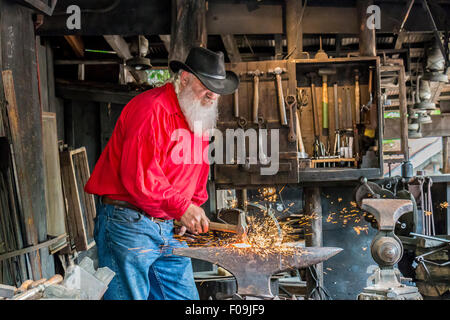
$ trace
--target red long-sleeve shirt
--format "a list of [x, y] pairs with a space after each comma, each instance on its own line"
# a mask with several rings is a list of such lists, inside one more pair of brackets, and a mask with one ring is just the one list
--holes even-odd
[[[179, 105], [173, 84], [169, 83], [161, 87], [149, 90], [133, 98], [124, 108], [117, 122], [111, 137], [100, 157], [85, 187], [85, 191], [92, 194], [105, 195], [113, 199], [126, 201], [145, 211], [148, 215], [158, 218], [179, 220], [191, 203], [199, 206], [205, 202], [208, 197], [206, 187], [209, 171], [209, 164], [202, 159], [203, 149], [208, 147], [209, 142], [197, 137], [190, 131]], [[185, 129], [191, 140], [191, 163], [182, 163], [170, 155], [177, 150], [182, 157], [190, 153], [179, 152], [183, 140], [177, 141], [171, 141], [172, 132], [177, 129]], [[194, 138], [199, 140], [194, 144]]]

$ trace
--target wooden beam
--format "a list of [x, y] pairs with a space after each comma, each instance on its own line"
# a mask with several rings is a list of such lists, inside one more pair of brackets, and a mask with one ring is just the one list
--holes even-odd
[[405, 70], [402, 62], [399, 69], [399, 76], [398, 80], [399, 84], [399, 108], [400, 116], [401, 150], [404, 155], [405, 161], [409, 160], [408, 132], [407, 106], [406, 84], [405, 81]]
[[73, 50], [75, 54], [78, 58], [83, 58], [84, 56], [84, 44], [82, 39], [81, 36], [73, 35], [67, 35], [63, 37], [65, 38], [65, 39], [69, 44]]
[[404, 41], [406, 39], [406, 35], [407, 35], [404, 29], [405, 24], [409, 16], [415, 0], [409, 0], [405, 7], [402, 21], [400, 22], [398, 26], [397, 37], [394, 48], [397, 49], [401, 49]]
[[126, 60], [132, 58], [128, 44], [122, 36], [116, 35], [104, 35], [104, 38], [114, 51], [116, 52], [117, 56], [124, 60]]
[[[56, 15], [46, 18], [43, 25], [36, 31], [38, 35], [52, 36], [73, 34], [102, 36], [106, 34], [112, 34], [128, 36], [137, 35], [151, 35], [170, 34], [171, 28], [170, 1], [154, 1], [129, 0], [121, 1], [115, 9], [105, 13], [82, 13], [83, 28], [79, 29], [68, 30], [66, 24], [67, 15]], [[280, 34], [285, 33], [283, 26], [283, 1], [273, 2], [259, 1], [257, 9], [249, 10], [247, 3], [236, 3], [232, 1], [209, 1], [206, 19], [206, 27], [209, 35], [232, 34]], [[351, 34], [355, 35], [359, 33], [356, 7], [330, 6], [309, 6], [305, 8], [303, 23], [303, 34]], [[398, 25], [398, 21], [404, 11], [404, 1], [397, 1], [383, 2], [377, 1], [382, 13], [382, 20], [381, 29], [376, 31], [383, 33], [392, 33]], [[412, 32], [423, 32], [430, 31], [429, 22], [423, 19], [424, 11], [420, 6], [413, 6], [408, 20], [405, 24], [405, 30]], [[68, 0], [63, 3], [57, 6], [56, 11], [66, 11]], [[437, 21], [439, 31], [445, 30], [444, 22]], [[450, 6], [446, 4], [440, 4], [444, 11], [448, 12]], [[315, 1], [307, 2], [314, 5]]]
[[166, 52], [170, 52], [170, 39], [171, 39], [170, 35], [159, 35], [160, 39], [163, 41], [165, 49], [168, 51]]
[[[116, 35], [104, 35], [104, 38], [114, 51], [116, 52], [117, 56], [125, 61], [133, 57], [130, 51], [129, 45], [122, 36]], [[125, 72], [130, 72], [131, 74], [138, 83], [146, 82], [146, 76], [142, 71], [138, 71], [133, 68], [126, 68]]]
[[143, 92], [144, 91], [134, 91], [129, 89], [128, 86], [122, 85], [104, 85], [102, 86], [91, 83], [84, 83], [65, 81], [57, 79], [55, 85], [55, 95], [60, 98], [71, 100], [91, 101], [122, 104], [125, 105], [135, 96]]
[[[311, 218], [305, 228], [305, 247], [322, 247], [323, 243], [322, 234], [322, 211], [320, 191], [320, 187], [304, 187], [305, 206], [304, 210], [305, 214]], [[307, 291], [310, 295], [316, 286], [320, 286], [323, 287], [323, 263], [315, 265], [316, 274], [315, 277], [317, 281], [313, 278], [310, 272], [308, 270], [306, 279], [307, 285]], [[322, 295], [322, 292], [316, 290], [316, 294]], [[311, 298], [315, 298], [317, 296], [312, 295]]]
[[368, 18], [371, 16], [367, 12], [367, 8], [373, 4], [373, 0], [357, 0], [357, 9], [359, 29], [359, 50], [360, 56], [376, 56], [376, 49], [375, 28], [369, 28], [367, 25]]
[[169, 55], [169, 61], [174, 60], [185, 61], [186, 58], [191, 48], [197, 46], [206, 48], [207, 44], [206, 21], [206, 5], [205, 0], [172, 0], [172, 15], [173, 19], [172, 23], [171, 42], [171, 49]]
[[115, 59], [95, 60], [76, 59], [72, 60], [61, 59], [59, 60], [54, 60], [54, 65], [74, 65], [78, 64], [91, 65], [96, 65], [115, 64], [121, 64], [122, 62], [121, 60]]
[[286, 26], [287, 48], [287, 52], [289, 59], [296, 59], [301, 58], [303, 49], [303, 28], [302, 23], [303, 17], [302, 12], [302, 0], [286, 0]]
[[240, 62], [242, 61], [236, 41], [233, 34], [222, 34], [221, 37], [226, 50], [231, 63], [235, 63]]
[[442, 138], [443, 147], [442, 145], [442, 147], [443, 153], [442, 151], [443, 157], [443, 168], [442, 173], [445, 174], [450, 174], [450, 168], [449, 147], [449, 143], [450, 139], [449, 136], [446, 136]]
[[[428, 124], [422, 124], [421, 127], [422, 137], [435, 137], [450, 136], [450, 114], [442, 114], [440, 115], [431, 115], [432, 123]], [[393, 139], [400, 138], [400, 118], [392, 118], [390, 119], [385, 119], [385, 122], [383, 138], [386, 139]]]
[[282, 34], [275, 34], [274, 39], [275, 37], [275, 57], [274, 55], [275, 60], [281, 60], [283, 57], [283, 39]]

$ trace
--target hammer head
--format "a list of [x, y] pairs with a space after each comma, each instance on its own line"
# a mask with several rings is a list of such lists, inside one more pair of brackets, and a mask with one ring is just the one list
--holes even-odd
[[322, 68], [318, 70], [319, 75], [323, 76], [326, 75], [332, 75], [336, 74], [336, 70], [335, 69], [327, 68]]
[[254, 77], [258, 77], [264, 74], [263, 73], [263, 72], [257, 69], [257, 70], [252, 71], [248, 71], [247, 74]]
[[286, 69], [285, 68], [277, 67], [273, 69], [269, 69], [268, 72], [269, 74], [280, 75], [285, 72], [286, 72]]

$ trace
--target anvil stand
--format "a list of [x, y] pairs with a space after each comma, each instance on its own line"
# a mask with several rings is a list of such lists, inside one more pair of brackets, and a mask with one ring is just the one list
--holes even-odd
[[418, 291], [417, 287], [401, 284], [402, 275], [398, 269], [393, 266], [402, 258], [403, 252], [403, 246], [400, 240], [394, 233], [395, 226], [398, 219], [404, 214], [413, 210], [413, 205], [411, 200], [391, 199], [363, 199], [361, 208], [374, 216], [378, 223], [378, 232], [372, 241], [371, 246], [371, 255], [379, 267], [375, 271], [367, 280], [368, 285], [358, 296], [358, 300], [423, 300], [422, 296]]

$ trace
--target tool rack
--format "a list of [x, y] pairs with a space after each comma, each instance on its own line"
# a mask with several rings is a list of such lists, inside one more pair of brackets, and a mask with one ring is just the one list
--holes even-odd
[[[225, 138], [227, 129], [254, 129], [258, 132], [258, 128], [269, 129], [267, 151], [270, 155], [270, 129], [279, 129], [279, 170], [277, 174], [264, 176], [260, 174], [261, 163], [247, 165], [237, 164], [214, 164], [213, 174], [216, 185], [224, 187], [240, 187], [260, 185], [295, 184], [304, 182], [356, 180], [362, 176], [369, 178], [381, 178], [383, 174], [382, 139], [382, 112], [380, 88], [380, 62], [378, 57], [352, 57], [348, 58], [331, 58], [326, 60], [308, 59], [230, 63], [226, 67], [240, 76], [240, 84], [236, 94], [221, 97], [219, 104], [219, 117], [217, 126], [223, 133], [225, 150], [227, 142]], [[339, 107], [340, 129], [348, 128], [347, 136], [353, 135], [352, 119], [356, 116], [355, 99], [355, 70], [358, 70], [358, 76], [361, 107], [369, 102], [369, 77], [372, 73], [372, 95], [371, 116], [367, 113], [366, 122], [370, 120], [371, 134], [375, 136], [370, 147], [372, 156], [371, 161], [362, 161], [362, 156], [366, 154], [364, 149], [357, 157], [343, 156], [339, 159], [314, 157], [313, 146], [315, 139], [313, 127], [313, 117], [311, 80], [307, 75], [312, 72], [316, 74], [314, 81], [317, 122], [319, 122], [320, 140], [325, 146], [327, 142], [322, 133], [322, 78], [319, 74], [319, 70], [324, 68], [333, 69], [336, 73], [327, 76], [328, 107], [330, 151], [333, 151], [335, 137], [334, 86], [337, 82], [338, 97], [342, 99], [342, 103]], [[280, 99], [276, 74], [272, 71], [278, 67], [283, 71], [280, 76], [284, 100]], [[351, 108], [355, 115], [346, 118], [346, 95], [347, 87], [350, 94]], [[291, 113], [285, 98], [289, 95], [295, 95], [296, 103], [292, 109], [293, 122], [291, 122]], [[255, 121], [255, 82], [258, 87], [258, 108], [257, 113], [259, 121]], [[365, 128], [362, 124], [357, 126], [359, 140], [364, 134]], [[300, 135], [296, 120], [297, 109], [300, 120]], [[280, 109], [281, 101], [284, 101], [285, 116]], [[293, 130], [295, 134], [294, 142], [289, 136]], [[259, 74], [258, 79], [254, 79], [255, 70]], [[302, 157], [302, 152], [307, 152], [308, 158]]]

